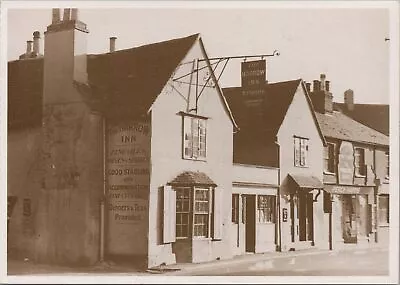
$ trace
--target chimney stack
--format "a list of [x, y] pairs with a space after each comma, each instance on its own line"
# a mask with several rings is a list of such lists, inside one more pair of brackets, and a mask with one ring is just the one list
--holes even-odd
[[69, 8], [65, 8], [64, 11], [63, 17], [63, 21], [68, 21], [72, 18], [70, 18], [71, 14], [71, 9]]
[[330, 92], [330, 81], [326, 80], [325, 83], [325, 90], [328, 92]]
[[30, 55], [32, 51], [32, 47], [33, 41], [29, 40], [28, 42], [27, 40], [27, 44], [26, 55], [28, 56]]
[[39, 45], [40, 37], [40, 33], [39, 31], [35, 31], [33, 34], [33, 51], [35, 55], [38, 55], [40, 52], [40, 43]]
[[60, 22], [60, 9], [58, 8], [53, 8], [52, 11], [52, 24], [56, 24], [56, 23]]
[[326, 75], [324, 74], [320, 74], [320, 89], [321, 91], [325, 91], [325, 83]]
[[78, 20], [78, 10], [77, 8], [73, 8], [72, 10], [71, 8], [71, 20]]
[[354, 110], [354, 94], [353, 90], [349, 89], [344, 92], [344, 102], [346, 106], [347, 110], [351, 111]]
[[109, 52], [114, 52], [115, 50], [116, 39], [118, 38], [114, 37], [110, 37], [109, 40], [110, 38], [110, 43]]

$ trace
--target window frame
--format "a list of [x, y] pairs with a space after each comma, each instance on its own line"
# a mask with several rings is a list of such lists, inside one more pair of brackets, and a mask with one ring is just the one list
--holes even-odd
[[[354, 173], [356, 177], [366, 177], [366, 172], [365, 153], [365, 149], [361, 147], [355, 147], [354, 150]], [[362, 151], [359, 153], [358, 155], [358, 151]], [[361, 159], [362, 157], [362, 160], [359, 160]], [[357, 159], [358, 158], [359, 156], [359, 159]], [[361, 163], [362, 161], [362, 165]]]
[[389, 151], [386, 151], [385, 153], [386, 161], [386, 165], [385, 178], [388, 179], [389, 179], [390, 175], [390, 155]]
[[[384, 195], [379, 195], [378, 198], [378, 225], [383, 226], [389, 225], [390, 221], [390, 195], [386, 194]], [[382, 200], [386, 200], [386, 208], [382, 209], [381, 207], [382, 203]], [[385, 212], [385, 222], [382, 222], [382, 212]]]
[[[257, 223], [262, 224], [275, 224], [276, 222], [276, 196], [274, 195], [257, 195]], [[263, 199], [265, 199], [265, 202], [262, 202]]]
[[234, 224], [239, 224], [239, 199], [240, 201], [239, 196], [240, 198], [239, 194], [232, 193], [232, 205], [231, 222]]
[[[176, 200], [176, 240], [189, 239], [207, 239], [211, 238], [212, 225], [211, 222], [213, 219], [213, 211], [212, 207], [213, 203], [213, 191], [215, 191], [214, 187], [188, 186], [173, 186], [173, 188], [177, 193], [182, 189], [189, 191], [189, 212], [185, 212], [189, 217], [188, 232], [187, 236], [180, 236], [178, 229], [183, 224], [178, 224], [178, 214], [182, 214], [178, 210], [178, 194]], [[206, 191], [206, 200], [196, 199], [196, 194], [202, 191]], [[205, 234], [198, 235], [196, 229], [202, 228], [199, 226], [204, 226], [206, 231]], [[205, 217], [206, 223], [196, 223], [196, 217]], [[196, 206], [206, 204], [206, 210], [197, 208], [199, 207]]]
[[[191, 216], [192, 206], [191, 200], [192, 192], [191, 187], [177, 187], [173, 189], [176, 191], [176, 222], [175, 226], [176, 230], [176, 239], [185, 239], [190, 237], [191, 220]], [[188, 191], [189, 193], [188, 204], [189, 208], [188, 211], [179, 211], [178, 204], [178, 202], [181, 202], [178, 196], [178, 191], [183, 191], [181, 190]], [[187, 214], [188, 218], [188, 225], [180, 223], [178, 225], [178, 215], [184, 215], [182, 214]], [[183, 226], [186, 225], [187, 227], [187, 236], [183, 236], [179, 234], [178, 228]]]
[[[324, 173], [327, 174], [336, 174], [336, 144], [334, 143], [329, 142], [324, 148], [324, 159], [323, 157], [324, 163]], [[329, 148], [332, 147], [332, 149]], [[326, 164], [327, 162], [327, 166]]]
[[182, 116], [182, 158], [184, 159], [200, 161], [206, 161], [207, 157], [207, 122], [208, 118], [202, 116], [180, 112]]
[[298, 136], [294, 136], [294, 166], [297, 167], [302, 167], [306, 168], [309, 167], [308, 163], [309, 143], [309, 138], [302, 137]]

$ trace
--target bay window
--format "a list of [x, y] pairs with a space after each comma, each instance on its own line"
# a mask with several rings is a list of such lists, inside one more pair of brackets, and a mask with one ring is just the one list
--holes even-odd
[[335, 144], [331, 143], [328, 143], [327, 146], [324, 147], [324, 171], [330, 173], [335, 173]]

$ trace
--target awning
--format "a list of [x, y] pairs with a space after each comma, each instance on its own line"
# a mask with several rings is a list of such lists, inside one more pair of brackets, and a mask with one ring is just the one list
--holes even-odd
[[323, 189], [324, 185], [323, 184], [318, 178], [314, 176], [301, 175], [295, 174], [297, 175], [289, 174], [289, 180], [297, 186], [298, 188], [307, 190], [308, 191], [314, 189]]
[[360, 186], [332, 185], [325, 185], [324, 190], [329, 193], [334, 194], [348, 194], [355, 195], [360, 194], [364, 195], [373, 194], [374, 192], [374, 188], [369, 186]]
[[180, 174], [176, 177], [170, 182], [167, 184], [172, 185], [186, 185], [191, 186], [195, 185], [210, 186], [217, 186], [215, 182], [206, 174], [202, 172], [196, 171], [185, 171]]

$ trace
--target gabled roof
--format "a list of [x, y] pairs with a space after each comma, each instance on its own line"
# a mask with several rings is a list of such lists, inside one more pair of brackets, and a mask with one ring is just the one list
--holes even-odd
[[156, 43], [99, 55], [88, 55], [88, 66], [87, 64], [89, 83], [97, 97], [101, 96], [104, 100], [107, 114], [114, 117], [120, 117], [129, 116], [133, 114], [146, 114], [149, 109], [177, 67], [192, 47], [200, 34], [195, 34], [187, 37]]
[[325, 141], [317, 121], [311, 101], [304, 86], [301, 79], [294, 80], [272, 83], [265, 83], [263, 99], [260, 103], [260, 108], [262, 111], [262, 123], [256, 124], [252, 124], [249, 120], [250, 116], [249, 112], [253, 112], [253, 110], [246, 106], [242, 94], [242, 87], [224, 88], [223, 90], [224, 94], [241, 130], [255, 128], [254, 131], [259, 131], [261, 130], [271, 138], [274, 138], [277, 134], [282, 124], [288, 110], [293, 100], [295, 94], [300, 85], [301, 85], [306, 96], [309, 107], [320, 136], [325, 144]]
[[[109, 117], [118, 118], [133, 116], [139, 117], [147, 114], [151, 106], [175, 70], [199, 38], [199, 33], [190, 36], [108, 53], [96, 55], [88, 55], [87, 59], [88, 85], [76, 82], [75, 87], [84, 94], [84, 98], [90, 106], [104, 111]], [[8, 124], [10, 128], [41, 125], [43, 89], [43, 58], [36, 59], [19, 60], [8, 63]], [[228, 113], [234, 125], [236, 126], [223, 94], [219, 92]]]
[[354, 120], [346, 115], [342, 113], [337, 111], [333, 111], [333, 113], [325, 113], [327, 114], [316, 113], [318, 121], [321, 127], [323, 133], [325, 137], [362, 143], [369, 144], [388, 146], [389, 144], [389, 137], [358, 122]]
[[354, 104], [354, 109], [350, 111], [347, 108], [345, 103], [338, 103], [334, 102], [334, 109], [340, 111], [341, 111], [353, 119], [367, 126], [388, 136], [389, 134], [389, 105], [381, 104]]

